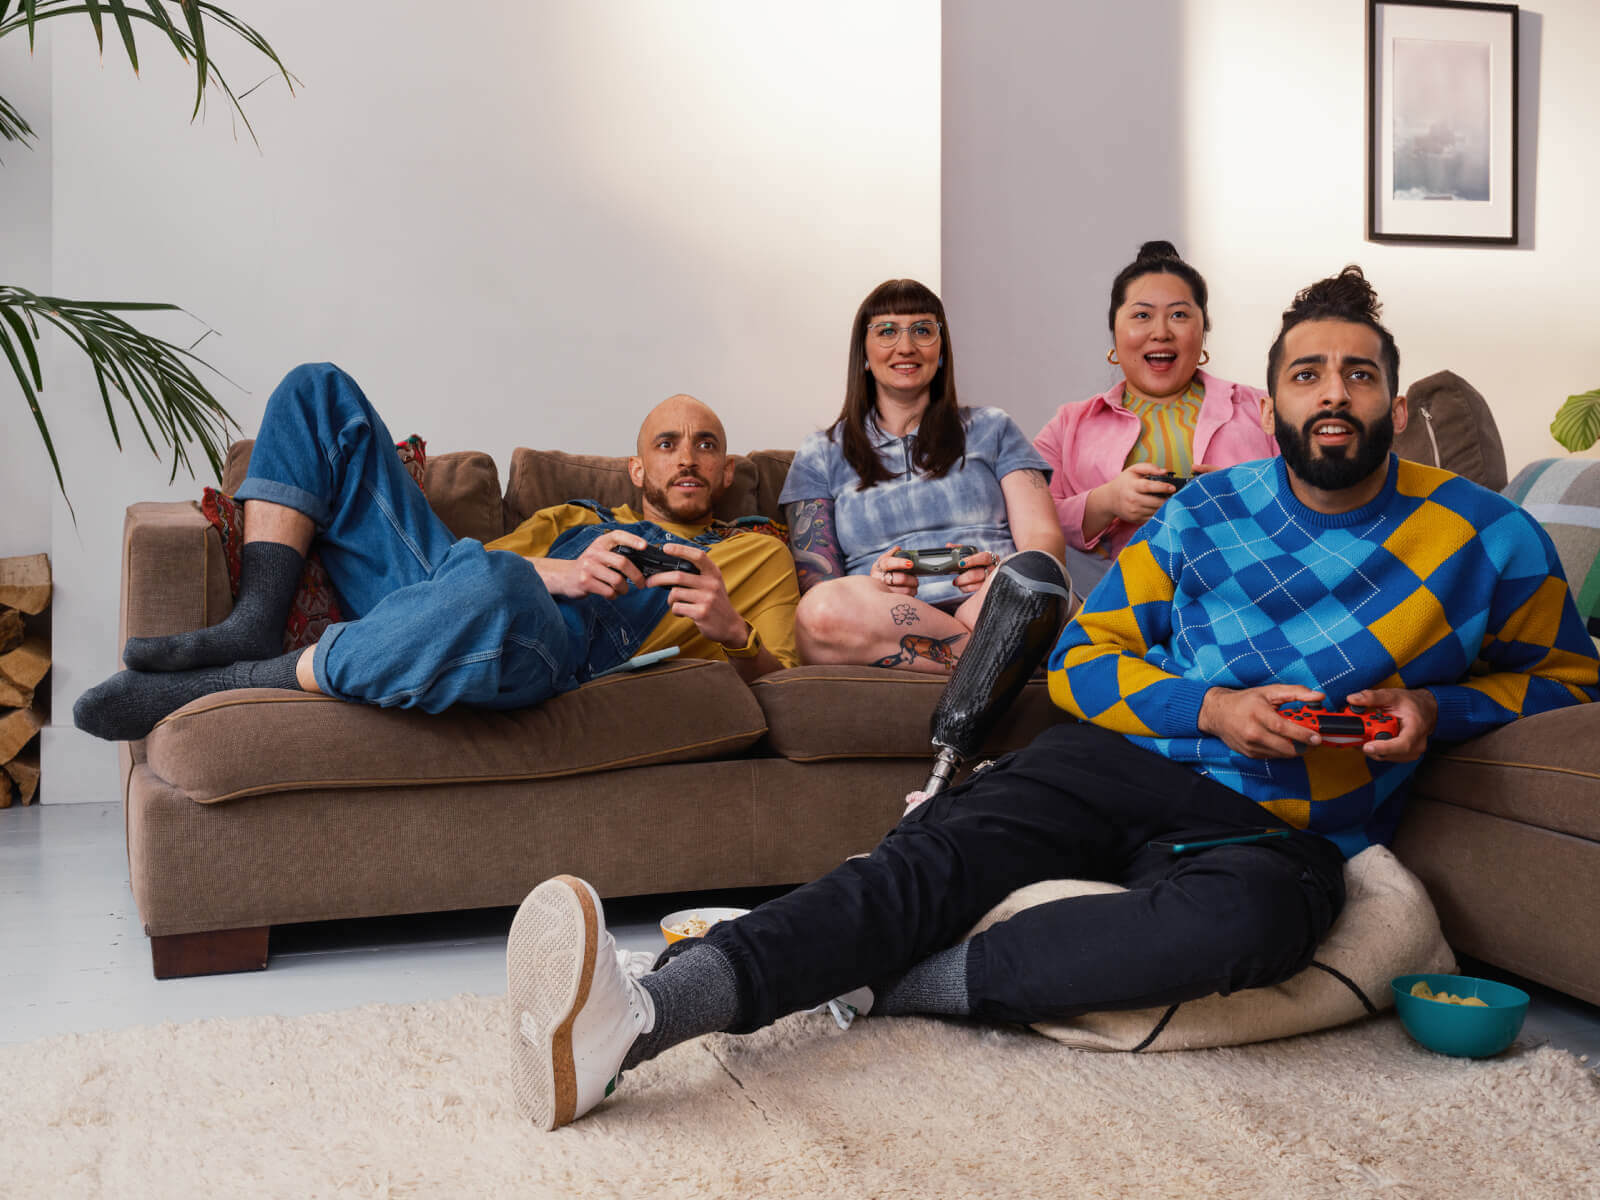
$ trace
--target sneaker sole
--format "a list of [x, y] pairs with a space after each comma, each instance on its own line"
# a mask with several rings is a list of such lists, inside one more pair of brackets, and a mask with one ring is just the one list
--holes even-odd
[[507, 963], [514, 1090], [519, 1111], [541, 1129], [553, 1130], [574, 1120], [577, 1098], [576, 1072], [572, 1047], [572, 1026], [588, 998], [594, 974], [601, 918], [589, 887], [573, 876], [557, 876], [537, 886], [519, 907], [508, 938]]

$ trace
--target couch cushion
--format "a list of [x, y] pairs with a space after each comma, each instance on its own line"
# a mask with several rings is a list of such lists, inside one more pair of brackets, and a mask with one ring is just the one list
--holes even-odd
[[510, 711], [458, 708], [439, 715], [364, 706], [298, 692], [258, 689], [224, 692], [192, 702], [159, 723], [147, 741], [147, 762], [156, 775], [203, 804], [263, 793], [334, 787], [385, 788], [426, 784], [538, 779], [661, 763], [708, 760], [737, 755], [765, 733], [761, 711], [733, 669], [720, 661], [681, 660], [635, 673], [605, 677], [532, 708]]
[[755, 500], [757, 512], [780, 522], [785, 518], [778, 501], [795, 453], [793, 450], [763, 450], [752, 452], [750, 459], [756, 470], [758, 480]]
[[1554, 542], [1579, 612], [1592, 636], [1600, 636], [1600, 462], [1588, 458], [1544, 459], [1530, 464], [1504, 489], [1507, 496], [1525, 508], [1540, 523]]
[[1565, 834], [1600, 842], [1600, 769], [1594, 749], [1600, 744], [1600, 704], [1581, 704], [1520, 719], [1472, 740], [1429, 754], [1410, 783], [1413, 794]]
[[1406, 391], [1411, 418], [1407, 428], [1396, 436], [1394, 449], [1400, 457], [1449, 470], [1498, 492], [1506, 486], [1507, 474], [1503, 448], [1494, 418], [1484, 397], [1461, 377], [1446, 369], [1417, 381]]
[[[876, 757], [931, 758], [930, 720], [948, 677], [861, 666], [805, 666], [772, 673], [754, 682], [750, 689], [765, 714], [771, 748], [783, 757], [797, 761]], [[1070, 718], [1050, 701], [1044, 680], [1029, 682], [1011, 710], [1000, 722], [982, 753], [989, 756], [1022, 747], [1050, 725]]]
[[453, 534], [486, 542], [502, 536], [506, 531], [503, 503], [496, 464], [490, 455], [475, 451], [460, 451], [428, 457], [423, 488], [435, 513]]
[[[627, 457], [575, 454], [518, 447], [512, 453], [504, 501], [507, 533], [540, 509], [580, 499], [592, 500], [609, 507], [629, 505], [638, 510], [639, 495], [627, 473]], [[733, 482], [712, 513], [718, 519], [729, 520], [756, 514], [760, 478], [756, 464], [744, 456], [734, 455], [735, 473]]]
[[[1404, 973], [1454, 973], [1455, 960], [1442, 934], [1439, 919], [1421, 883], [1386, 848], [1373, 845], [1345, 864], [1346, 906], [1317, 949], [1312, 965], [1282, 983], [1142, 1010], [1097, 1012], [1033, 1025], [1036, 1030], [1071, 1046], [1099, 1050], [1160, 1051], [1238, 1045], [1309, 1032], [1356, 1020], [1395, 1004], [1389, 980]], [[1089, 881], [1047, 881], [1015, 891], [980, 922], [974, 934], [1035, 905], [1073, 897], [1124, 891], [1116, 885]]]

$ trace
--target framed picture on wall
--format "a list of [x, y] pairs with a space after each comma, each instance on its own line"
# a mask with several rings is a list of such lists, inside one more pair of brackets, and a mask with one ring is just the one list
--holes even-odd
[[1430, 0], [1369, 0], [1367, 54], [1368, 158], [1367, 238], [1374, 241], [1503, 244], [1517, 243], [1518, 8], [1514, 5]]

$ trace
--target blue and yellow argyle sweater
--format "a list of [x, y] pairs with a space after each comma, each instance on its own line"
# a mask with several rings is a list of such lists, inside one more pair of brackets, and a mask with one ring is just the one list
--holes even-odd
[[1347, 856], [1390, 838], [1401, 813], [1405, 782], [1417, 764], [1369, 761], [1358, 747], [1315, 747], [1292, 759], [1247, 758], [1197, 728], [1206, 690], [1289, 683], [1323, 691], [1332, 705], [1367, 687], [1427, 688], [1439, 702], [1434, 741], [1458, 741], [1526, 715], [1599, 698], [1595, 647], [1578, 616], [1551, 540], [1532, 517], [1513, 502], [1458, 476], [1391, 456], [1386, 485], [1372, 502], [1347, 514], [1320, 515], [1294, 498], [1281, 457], [1203, 474], [1176, 494], [1144, 526], [1066, 628], [1050, 658], [1049, 689], [1057, 705], [1241, 792], [1294, 825], [1327, 835]]

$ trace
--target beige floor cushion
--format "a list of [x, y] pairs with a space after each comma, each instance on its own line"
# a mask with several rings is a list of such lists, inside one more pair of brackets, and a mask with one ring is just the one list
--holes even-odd
[[[1414, 972], [1455, 972], [1455, 959], [1444, 940], [1435, 911], [1420, 882], [1386, 848], [1373, 846], [1346, 863], [1346, 906], [1318, 950], [1312, 966], [1279, 985], [1202, 998], [1166, 1008], [1086, 1014], [1070, 1020], [1035, 1024], [1034, 1029], [1066, 1044], [1083, 1049], [1157, 1051], [1236, 1045], [1295, 1035], [1335, 1026], [1393, 1006], [1389, 983], [1394, 976]], [[1045, 881], [1014, 891], [972, 931], [973, 935], [1030, 907], [1063, 898], [1120, 891], [1116, 885], [1089, 881]]]

